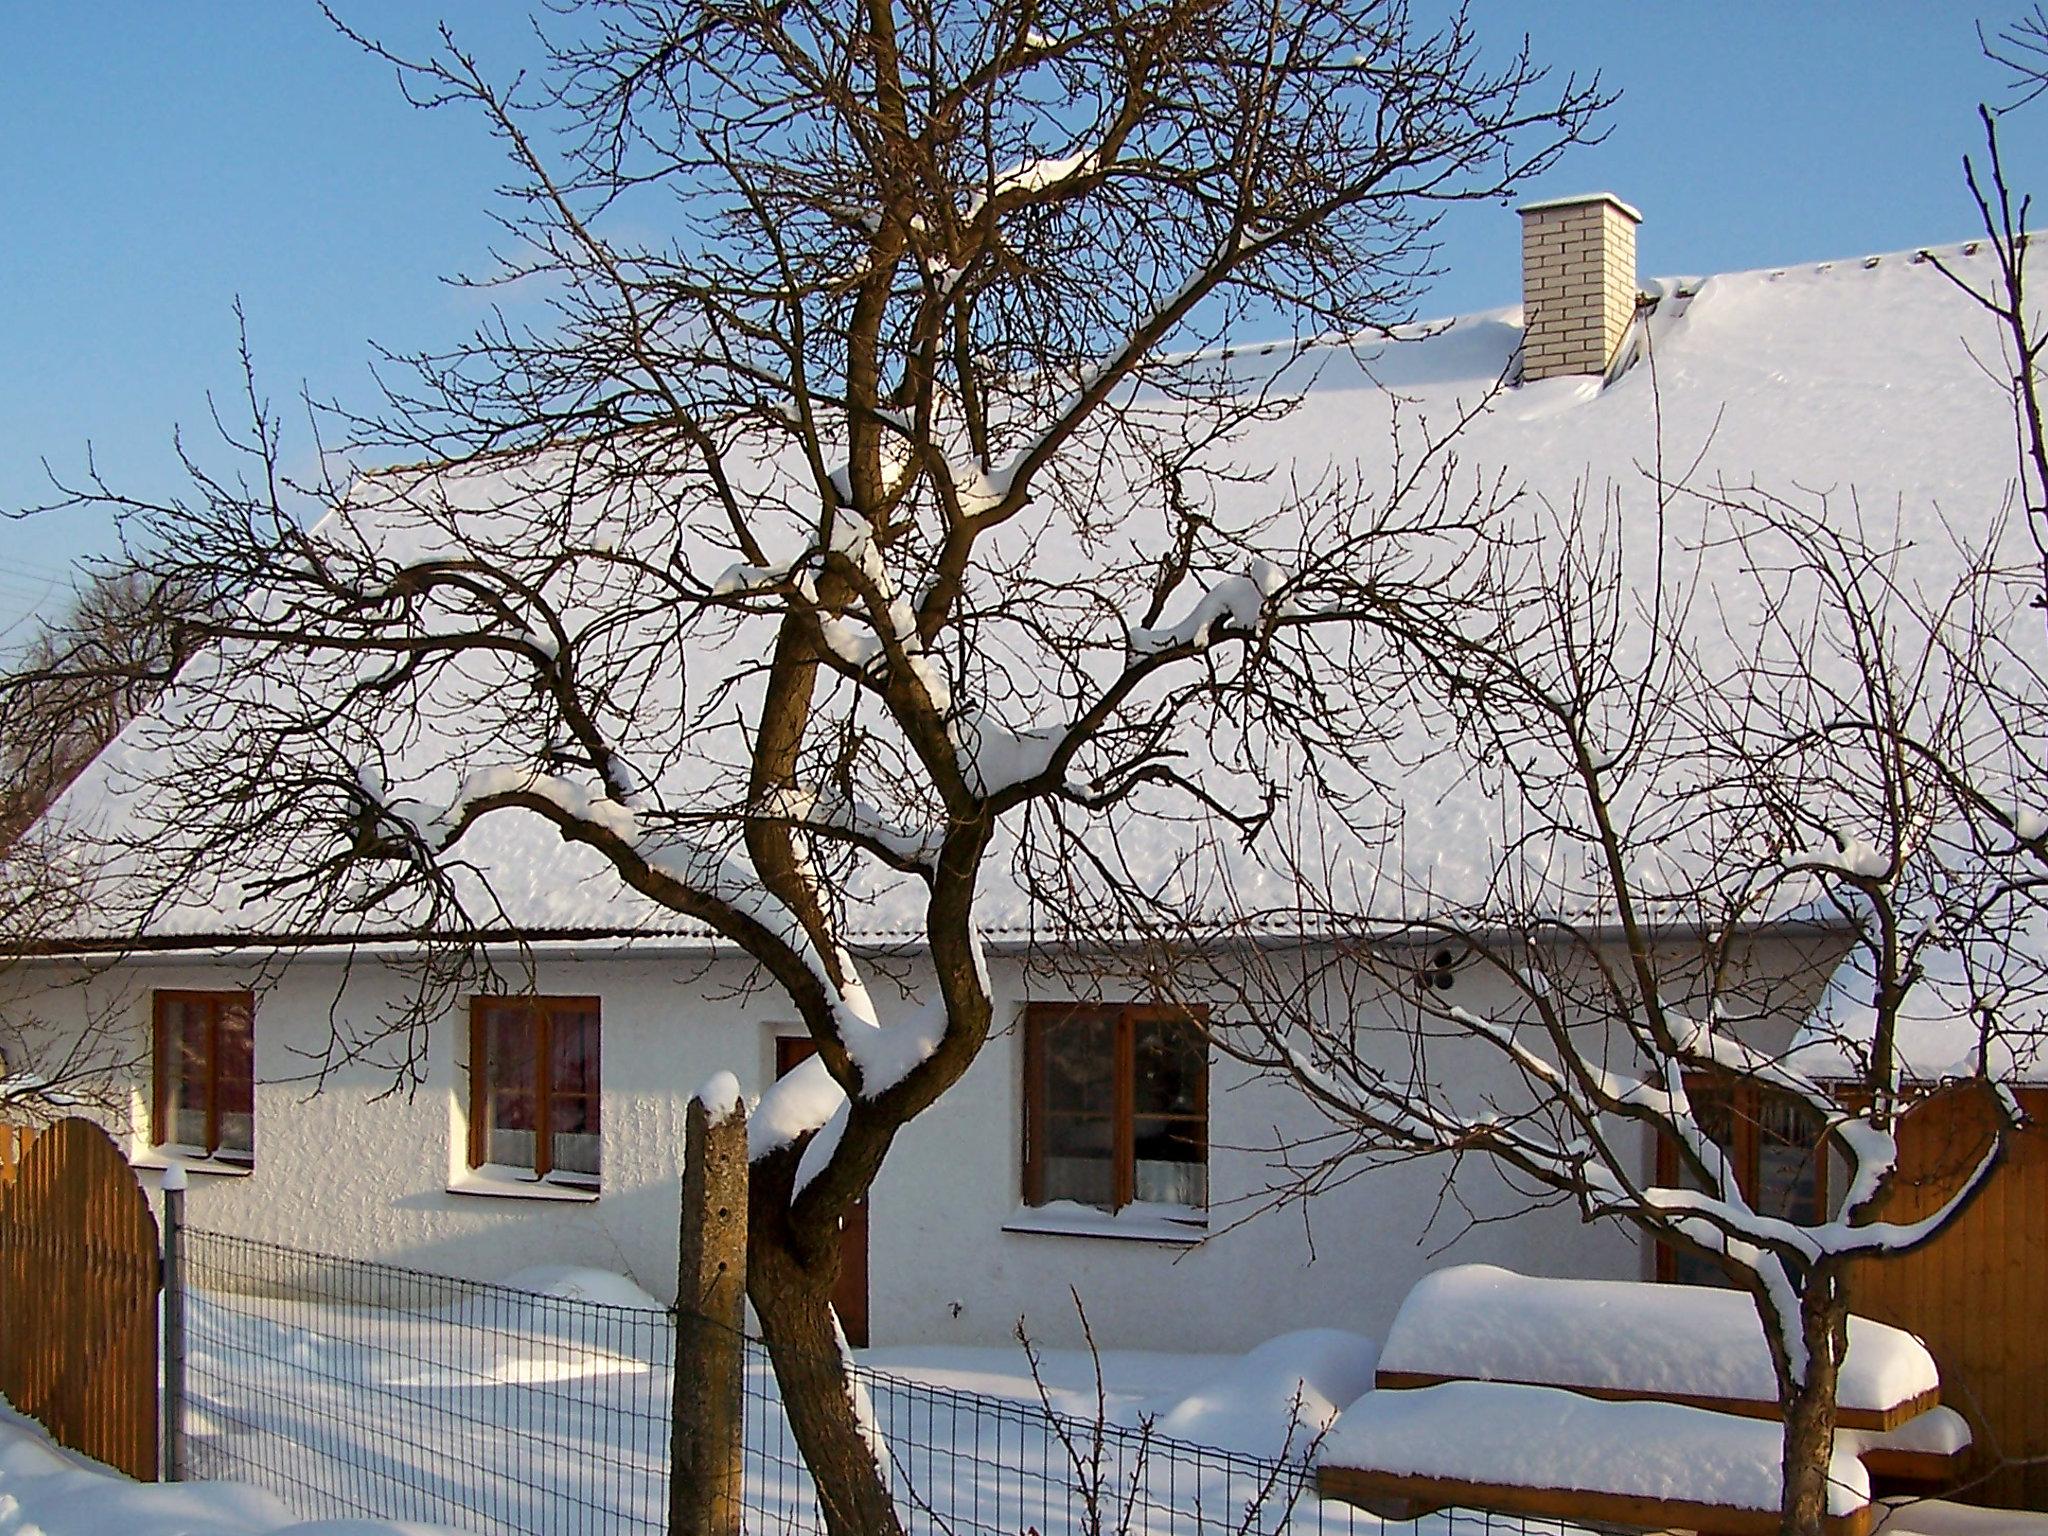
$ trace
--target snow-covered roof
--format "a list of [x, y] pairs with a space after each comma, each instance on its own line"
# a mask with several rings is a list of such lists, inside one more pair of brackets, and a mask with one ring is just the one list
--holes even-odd
[[[1938, 515], [1989, 516], [2004, 502], [2012, 464], [2011, 415], [2002, 386], [1976, 359], [1998, 355], [1991, 322], [1918, 252], [1646, 284], [1659, 299], [1637, 344], [1639, 361], [1611, 378], [1557, 378], [1504, 389], [1465, 428], [1456, 451], [1461, 475], [1527, 485], [1531, 506], [1563, 506], [1582, 488], [1641, 488], [1658, 455], [1702, 484], [1718, 479], [1785, 490], [1855, 492], [1863, 509], [1896, 507], [1900, 537], [1942, 543]], [[1218, 481], [1219, 518], [1270, 504], [1274, 476], [1308, 484], [1331, 473], [1384, 484], [1396, 441], [1419, 423], [1446, 424], [1486, 399], [1509, 369], [1521, 337], [1521, 310], [1507, 307], [1377, 337], [1236, 347], [1219, 358], [1250, 386], [1283, 367], [1307, 387], [1297, 410], [1248, 424], [1219, 454], [1249, 476]], [[521, 811], [489, 815], [469, 832], [461, 851], [489, 926], [539, 936], [688, 935], [691, 924], [624, 889], [595, 852], [565, 844], [550, 825]], [[1352, 858], [1371, 908], [1393, 918], [1478, 899], [1504, 837], [1499, 791], [1429, 762], [1417, 770], [1389, 769], [1399, 798], [1398, 836]], [[185, 733], [203, 729], [175, 687], [90, 766], [57, 807], [56, 821], [138, 839], [147, 833], [150, 782]], [[241, 871], [215, 867], [148, 920], [155, 942], [211, 942], [276, 933], [277, 919]], [[921, 931], [921, 891], [897, 879], [863, 894], [854, 926], [879, 942]], [[1032, 904], [997, 852], [976, 911], [990, 938], [1027, 936], [1034, 928]], [[1125, 855], [1166, 868], [1177, 858], [1162, 828]], [[1973, 242], [1940, 253], [1966, 273], [1992, 259]], [[355, 935], [404, 932], [403, 917], [355, 924]], [[408, 537], [387, 520], [382, 537]], [[1028, 732], [1005, 745], [1028, 750]]]
[[[2036, 921], [1992, 945], [1927, 950], [1921, 960], [1922, 976], [1898, 1007], [1892, 1028], [1895, 1078], [1909, 1082], [1936, 1083], [1982, 1076], [1998, 1082], [2048, 1082], [2048, 1040], [2026, 1022], [2039, 1012], [2037, 962], [2048, 950]], [[1877, 1038], [1876, 991], [1868, 950], [1859, 946], [1841, 961], [1794, 1041], [1791, 1063], [1816, 1080], [1867, 1081], [1871, 1075], [1870, 1044]], [[2009, 1017], [2017, 1003], [2021, 1019]]]

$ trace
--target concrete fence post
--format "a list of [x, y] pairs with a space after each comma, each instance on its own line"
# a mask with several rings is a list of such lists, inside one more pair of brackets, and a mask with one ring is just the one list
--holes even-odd
[[161, 1285], [162, 1331], [162, 1384], [161, 1413], [162, 1475], [165, 1482], [183, 1481], [186, 1471], [184, 1448], [185, 1354], [184, 1208], [187, 1185], [186, 1169], [174, 1163], [162, 1176], [162, 1233], [163, 1265]]
[[669, 1536], [739, 1536], [742, 1521], [744, 1333], [748, 1175], [746, 1117], [737, 1079], [722, 1072], [703, 1087], [686, 1108], [672, 1418]]

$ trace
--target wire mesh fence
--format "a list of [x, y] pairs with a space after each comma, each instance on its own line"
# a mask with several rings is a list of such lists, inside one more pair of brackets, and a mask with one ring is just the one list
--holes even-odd
[[[190, 1476], [243, 1479], [270, 1488], [307, 1519], [365, 1515], [532, 1536], [665, 1532], [674, 1324], [667, 1312], [549, 1296], [188, 1229], [183, 1278], [187, 1293], [186, 1454]], [[1374, 1536], [1545, 1536], [1556, 1523], [1457, 1511], [1397, 1525], [1317, 1496], [1303, 1458], [1264, 1459], [1158, 1437], [1143, 1428], [1055, 1413], [1044, 1405], [972, 1393], [857, 1368], [854, 1395], [906, 1529], [922, 1536]], [[813, 1484], [795, 1445], [763, 1346], [745, 1338], [744, 1529], [776, 1536], [805, 1536], [825, 1530]]]

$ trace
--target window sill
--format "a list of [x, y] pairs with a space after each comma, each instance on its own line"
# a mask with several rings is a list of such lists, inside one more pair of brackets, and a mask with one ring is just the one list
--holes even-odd
[[593, 1203], [600, 1197], [599, 1186], [535, 1178], [532, 1174], [505, 1167], [487, 1165], [461, 1171], [453, 1176], [447, 1186], [447, 1193], [460, 1195], [575, 1203]]
[[1129, 1207], [1114, 1213], [1063, 1201], [1045, 1207], [1019, 1207], [1001, 1227], [1006, 1233], [1131, 1241], [1170, 1246], [1193, 1247], [1207, 1238], [1207, 1214], [1190, 1208], [1161, 1206]]
[[137, 1153], [129, 1159], [131, 1166], [139, 1170], [161, 1172], [180, 1167], [190, 1174], [224, 1177], [248, 1177], [255, 1171], [253, 1160], [233, 1160], [207, 1156], [196, 1152], [188, 1153], [169, 1147], [155, 1147]]

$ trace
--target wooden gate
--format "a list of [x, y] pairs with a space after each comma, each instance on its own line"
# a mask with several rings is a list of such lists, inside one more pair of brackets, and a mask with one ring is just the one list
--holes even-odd
[[158, 1299], [160, 1272], [157, 1226], [135, 1175], [111, 1139], [89, 1121], [73, 1117], [35, 1134], [0, 1128], [0, 1390], [17, 1410], [40, 1421], [58, 1442], [142, 1480], [155, 1481], [158, 1471]]

